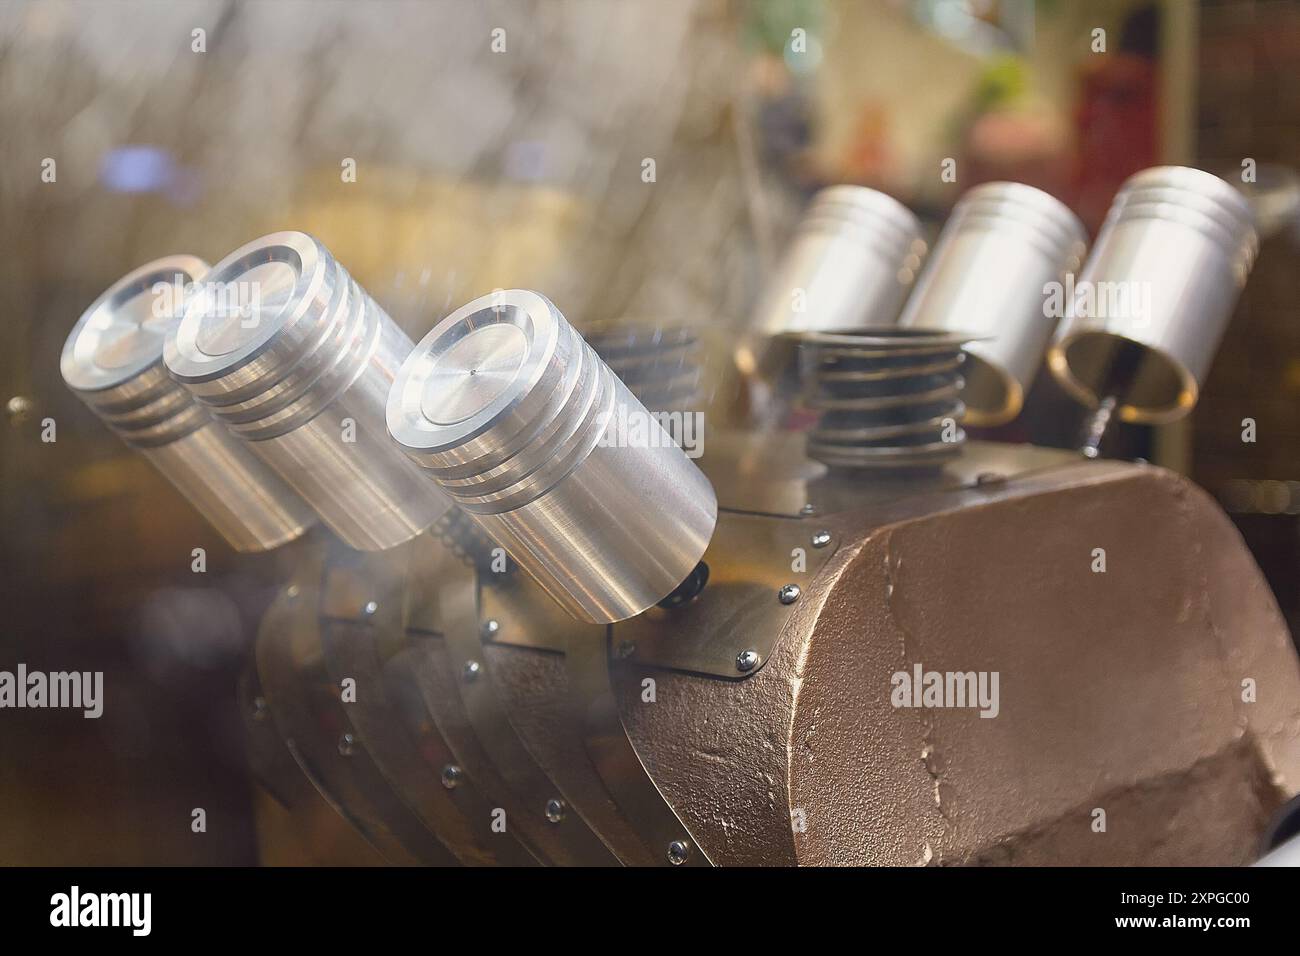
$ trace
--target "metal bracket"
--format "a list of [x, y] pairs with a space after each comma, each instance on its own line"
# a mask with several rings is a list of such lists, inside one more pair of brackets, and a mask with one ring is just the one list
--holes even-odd
[[613, 625], [612, 652], [617, 659], [649, 666], [729, 679], [744, 679], [758, 672], [772, 654], [801, 595], [838, 548], [838, 539], [812, 518], [786, 518], [721, 511], [712, 541], [702, 560], [709, 566], [709, 582], [697, 598], [676, 609], [652, 608], [635, 618]]

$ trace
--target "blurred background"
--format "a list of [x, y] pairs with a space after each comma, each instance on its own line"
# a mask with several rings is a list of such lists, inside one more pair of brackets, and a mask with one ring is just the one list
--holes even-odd
[[[936, 232], [959, 194], [984, 180], [1019, 179], [1066, 200], [1094, 234], [1117, 187], [1132, 171], [1168, 161], [1239, 177], [1243, 158], [1256, 160], [1262, 180], [1300, 165], [1300, 4], [1286, 0], [627, 0], [470, 0], [315, 2], [5, 0], [0, 6], [0, 378], [7, 419], [0, 431], [0, 576], [4, 589], [0, 668], [104, 670], [108, 707], [96, 722], [73, 710], [0, 712], [0, 863], [255, 863], [257, 856], [235, 683], [256, 622], [278, 578], [275, 555], [238, 559], [149, 465], [123, 445], [62, 385], [57, 364], [64, 339], [81, 311], [119, 275], [154, 257], [185, 251], [214, 263], [244, 241], [281, 228], [315, 233], [414, 339], [459, 305], [500, 286], [543, 289], [579, 328], [634, 320], [689, 325], [705, 337], [725, 338], [744, 325], [761, 283], [810, 193], [833, 182], [869, 184], [904, 201]], [[1300, 272], [1294, 265], [1300, 230], [1284, 226], [1267, 241], [1194, 414], [1179, 425], [1125, 432], [1124, 450], [1188, 474], [1226, 504], [1269, 578], [1294, 634], [1300, 627]], [[1083, 414], [1040, 377], [1023, 416], [997, 437], [1069, 447]], [[191, 548], [208, 550], [207, 576], [190, 573]], [[190, 833], [191, 808], [207, 809], [208, 834]], [[1261, 440], [1241, 442], [1242, 418], [1256, 419]], [[957, 159], [958, 183], [941, 182], [940, 163]], [[40, 440], [44, 419], [56, 420], [57, 442]]]

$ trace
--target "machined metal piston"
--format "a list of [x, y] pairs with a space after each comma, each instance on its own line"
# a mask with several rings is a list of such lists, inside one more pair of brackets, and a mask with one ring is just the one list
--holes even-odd
[[145, 264], [117, 281], [82, 314], [66, 341], [59, 366], [67, 386], [128, 444], [152, 462], [237, 551], [263, 551], [295, 539], [315, 522], [311, 509], [278, 476], [229, 433], [164, 370], [164, 337], [175, 327], [194, 284], [208, 272], [208, 264], [192, 256], [174, 255]]
[[189, 301], [184, 317], [166, 338], [166, 368], [234, 434], [238, 436], [303, 496], [344, 543], [358, 550], [383, 550], [421, 533], [448, 510], [451, 502], [388, 440], [383, 411], [394, 375], [411, 348], [411, 341], [315, 238], [298, 232], [280, 232], [248, 243], [214, 266], [200, 295]]
[[862, 186], [836, 185], [818, 192], [801, 221], [792, 243], [765, 286], [756, 313], [755, 330], [766, 335], [815, 331], [837, 331], [893, 325], [927, 251], [921, 223], [905, 206], [885, 194]]
[[1051, 282], [1063, 288], [1065, 276], [1078, 271], [1087, 245], [1085, 227], [1065, 205], [1041, 190], [1019, 183], [994, 182], [972, 188], [958, 201], [899, 319], [899, 327], [962, 332], [978, 337], [967, 345], [962, 395], [967, 425], [998, 425], [1014, 419], [1022, 408], [1025, 395], [1039, 369], [1058, 320], [1043, 304]]
[[[510, 290], [481, 297], [452, 313], [425, 336], [401, 368], [388, 400], [388, 427], [394, 439], [459, 505], [575, 618], [606, 624], [632, 617], [666, 597], [696, 568], [713, 532], [718, 509], [712, 485], [547, 298], [532, 291]], [[639, 421], [641, 440], [628, 440], [630, 421]]]
[[1204, 171], [1183, 167], [1156, 167], [1131, 176], [1118, 193], [1080, 278], [1066, 290], [1067, 313], [1049, 353], [1049, 367], [1063, 388], [1092, 409], [1112, 407], [1121, 421], [1155, 424], [1177, 420], [1192, 409], [1259, 247], [1249, 201], [1225, 181]]

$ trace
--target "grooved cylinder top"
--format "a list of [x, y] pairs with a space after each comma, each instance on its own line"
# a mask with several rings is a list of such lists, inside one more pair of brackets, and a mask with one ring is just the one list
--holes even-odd
[[893, 325], [927, 250], [920, 221], [905, 206], [883, 193], [861, 186], [837, 185], [818, 192], [800, 222], [791, 245], [764, 286], [756, 314], [755, 329], [767, 335], [812, 331], [837, 331]]
[[980, 185], [965, 193], [955, 207], [899, 319], [899, 327], [960, 331], [980, 337], [967, 346], [968, 361], [963, 371], [966, 422], [976, 425], [996, 425], [1013, 419], [1022, 408], [1024, 396], [1037, 373], [1060, 315], [1045, 307], [1045, 294], [1051, 282], [1061, 286], [1065, 275], [1078, 271], [1087, 245], [1084, 226], [1064, 204], [1041, 190], [1019, 183], [997, 182]]
[[207, 410], [166, 373], [163, 358], [164, 344], [209, 268], [206, 263], [192, 256], [174, 255], [146, 264], [118, 280], [85, 311], [65, 342], [60, 364], [65, 383], [128, 444], [142, 452], [238, 550], [255, 551], [271, 548], [301, 535], [315, 521], [310, 508], [243, 444], [215, 424]]
[[211, 270], [201, 294], [193, 297], [165, 344], [166, 368], [225, 426], [240, 437], [308, 501], [331, 529], [351, 547], [368, 551], [392, 547], [420, 533], [446, 511], [451, 504], [387, 438], [383, 407], [394, 374], [412, 343], [317, 239], [299, 232], [279, 232], [255, 240], [229, 254]]
[[1249, 201], [1225, 181], [1201, 170], [1182, 167], [1156, 167], [1131, 176], [1118, 193], [1077, 284], [1068, 297], [1066, 315], [1048, 355], [1049, 366], [1057, 380], [1078, 400], [1093, 408], [1114, 399], [1121, 420], [1156, 424], [1180, 419], [1193, 406], [1259, 246]]
[[[694, 568], [707, 546], [716, 518], [716, 499], [709, 482], [640, 403], [546, 298], [531, 291], [509, 290], [476, 299], [441, 322], [419, 343], [401, 368], [388, 398], [387, 420], [390, 434], [477, 523], [576, 617], [593, 622], [611, 622], [633, 616], [667, 596]], [[640, 430], [622, 427], [636, 418]]]

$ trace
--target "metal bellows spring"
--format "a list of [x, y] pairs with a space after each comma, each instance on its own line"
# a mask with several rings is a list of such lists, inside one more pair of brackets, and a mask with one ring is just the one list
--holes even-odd
[[965, 435], [959, 424], [965, 411], [961, 400], [963, 345], [971, 337], [959, 332], [896, 328], [874, 328], [859, 332], [803, 334], [800, 339], [805, 348], [805, 360], [811, 364], [806, 404], [820, 415], [808, 438], [808, 456], [832, 467], [872, 469], [921, 469], [937, 467], [960, 454]]

